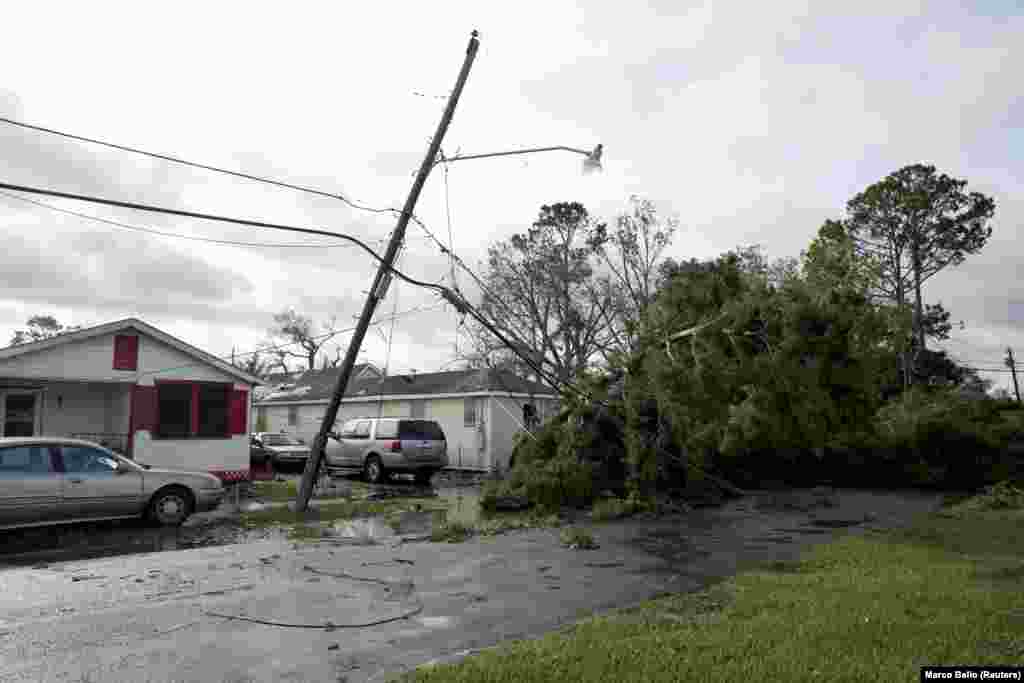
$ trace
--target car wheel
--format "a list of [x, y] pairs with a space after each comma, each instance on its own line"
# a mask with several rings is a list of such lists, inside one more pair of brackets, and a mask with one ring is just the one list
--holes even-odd
[[385, 471], [379, 456], [371, 456], [365, 461], [364, 468], [364, 477], [367, 482], [377, 484], [383, 482], [385, 478]]
[[431, 470], [420, 470], [415, 473], [415, 480], [416, 484], [425, 486], [430, 484], [431, 480], [436, 473], [435, 471]]
[[180, 487], [172, 487], [158, 492], [151, 501], [149, 508], [149, 518], [162, 526], [180, 526], [192, 512], [191, 494], [185, 489]]

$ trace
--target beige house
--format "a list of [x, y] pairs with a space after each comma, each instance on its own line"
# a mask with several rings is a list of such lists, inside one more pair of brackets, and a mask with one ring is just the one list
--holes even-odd
[[[335, 425], [356, 417], [405, 417], [436, 420], [447, 436], [450, 468], [483, 471], [507, 467], [517, 435], [524, 431], [523, 406], [531, 403], [540, 419], [545, 419], [557, 410], [558, 396], [552, 389], [505, 371], [488, 370], [429, 373], [381, 377], [373, 366], [357, 366], [344, 398]], [[294, 382], [255, 400], [256, 421], [264, 420], [269, 431], [286, 431], [311, 442], [319, 430], [338, 373], [337, 369], [308, 371]]]
[[67, 333], [49, 339], [0, 349], [0, 436], [62, 436], [92, 440], [145, 464], [167, 467], [206, 470], [232, 481], [249, 477], [249, 446], [251, 391], [261, 380], [140, 320], [131, 318]]

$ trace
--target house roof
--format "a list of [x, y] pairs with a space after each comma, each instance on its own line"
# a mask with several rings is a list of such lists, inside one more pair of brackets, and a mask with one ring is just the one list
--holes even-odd
[[[457, 371], [390, 376], [351, 380], [346, 390], [346, 398], [385, 396], [397, 396], [463, 394], [485, 392], [547, 395], [554, 396], [556, 392], [541, 384], [527, 380], [508, 371], [486, 370], [465, 370]], [[273, 393], [261, 399], [260, 404], [324, 401], [330, 398], [339, 374], [339, 369], [307, 371], [297, 382], [293, 389]]]
[[[340, 372], [340, 368], [332, 368], [327, 370], [310, 370], [285, 373], [271, 373], [263, 376], [264, 386], [254, 393], [255, 400], [261, 401], [272, 394], [298, 392], [293, 395], [292, 401], [311, 390], [300, 387], [313, 385], [318, 387], [322, 384], [326, 384], [328, 388], [320, 390], [328, 397]], [[354, 366], [351, 377], [356, 378], [365, 373], [380, 377], [380, 371], [371, 363], [359, 363]]]
[[286, 372], [266, 373], [261, 376], [264, 383], [268, 385], [285, 383], [293, 381], [301, 376], [306, 371], [297, 371], [293, 372]]
[[0, 349], [0, 360], [6, 360], [105, 335], [132, 329], [153, 338], [247, 383], [255, 385], [262, 384], [262, 380], [235, 367], [229, 363], [183, 341], [136, 318], [125, 319], [61, 334], [44, 340], [7, 347]]

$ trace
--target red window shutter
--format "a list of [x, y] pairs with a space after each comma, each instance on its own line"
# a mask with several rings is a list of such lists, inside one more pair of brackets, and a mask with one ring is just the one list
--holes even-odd
[[157, 412], [158, 407], [157, 396], [157, 390], [155, 386], [134, 386], [132, 393], [132, 431], [146, 430], [152, 432], [156, 431], [158, 417]]
[[199, 403], [199, 385], [194, 382], [191, 386], [191, 399], [190, 434], [195, 437], [199, 431], [200, 408]]
[[247, 434], [248, 391], [244, 390], [233, 390], [231, 394], [230, 415], [230, 425], [229, 430], [232, 435]]
[[115, 335], [114, 340], [113, 369], [118, 370], [126, 370], [133, 371], [137, 370], [138, 358], [138, 349], [139, 337], [135, 335]]

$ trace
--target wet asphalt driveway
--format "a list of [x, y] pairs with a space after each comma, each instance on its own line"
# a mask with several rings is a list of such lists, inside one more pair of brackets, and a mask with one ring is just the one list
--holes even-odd
[[[287, 534], [276, 528], [245, 528], [239, 525], [236, 503], [229, 496], [216, 511], [192, 515], [180, 528], [155, 527], [140, 520], [118, 520], [98, 522], [87, 522], [47, 527], [0, 531], [0, 570], [6, 567], [44, 565], [50, 563], [114, 557], [131, 554], [163, 552], [274, 540], [284, 540]], [[370, 496], [403, 498], [438, 497], [448, 500], [452, 509], [450, 516], [455, 517], [467, 512], [479, 489], [477, 478], [448, 476], [438, 477], [437, 486], [424, 488], [409, 481], [396, 481], [385, 485], [365, 486]], [[271, 503], [258, 499], [241, 498], [242, 509], [257, 509]], [[350, 488], [355, 479], [342, 477], [334, 482], [341, 488]], [[282, 478], [297, 480], [299, 475], [293, 475]]]
[[654, 521], [624, 521], [591, 528], [601, 548], [578, 552], [560, 547], [557, 530], [531, 530], [454, 544], [421, 543], [400, 535], [350, 534], [297, 545], [279, 538], [213, 547], [10, 568], [0, 571], [0, 681], [385, 681], [389, 675], [434, 660], [444, 660], [508, 639], [537, 635], [578, 619], [581, 614], [634, 603], [667, 591], [689, 591], [758, 563], [794, 560], [811, 544], [826, 541], [838, 533], [902, 525], [939, 504], [938, 497], [919, 494], [842, 491], [828, 496], [821, 493], [759, 494], [723, 506]]

